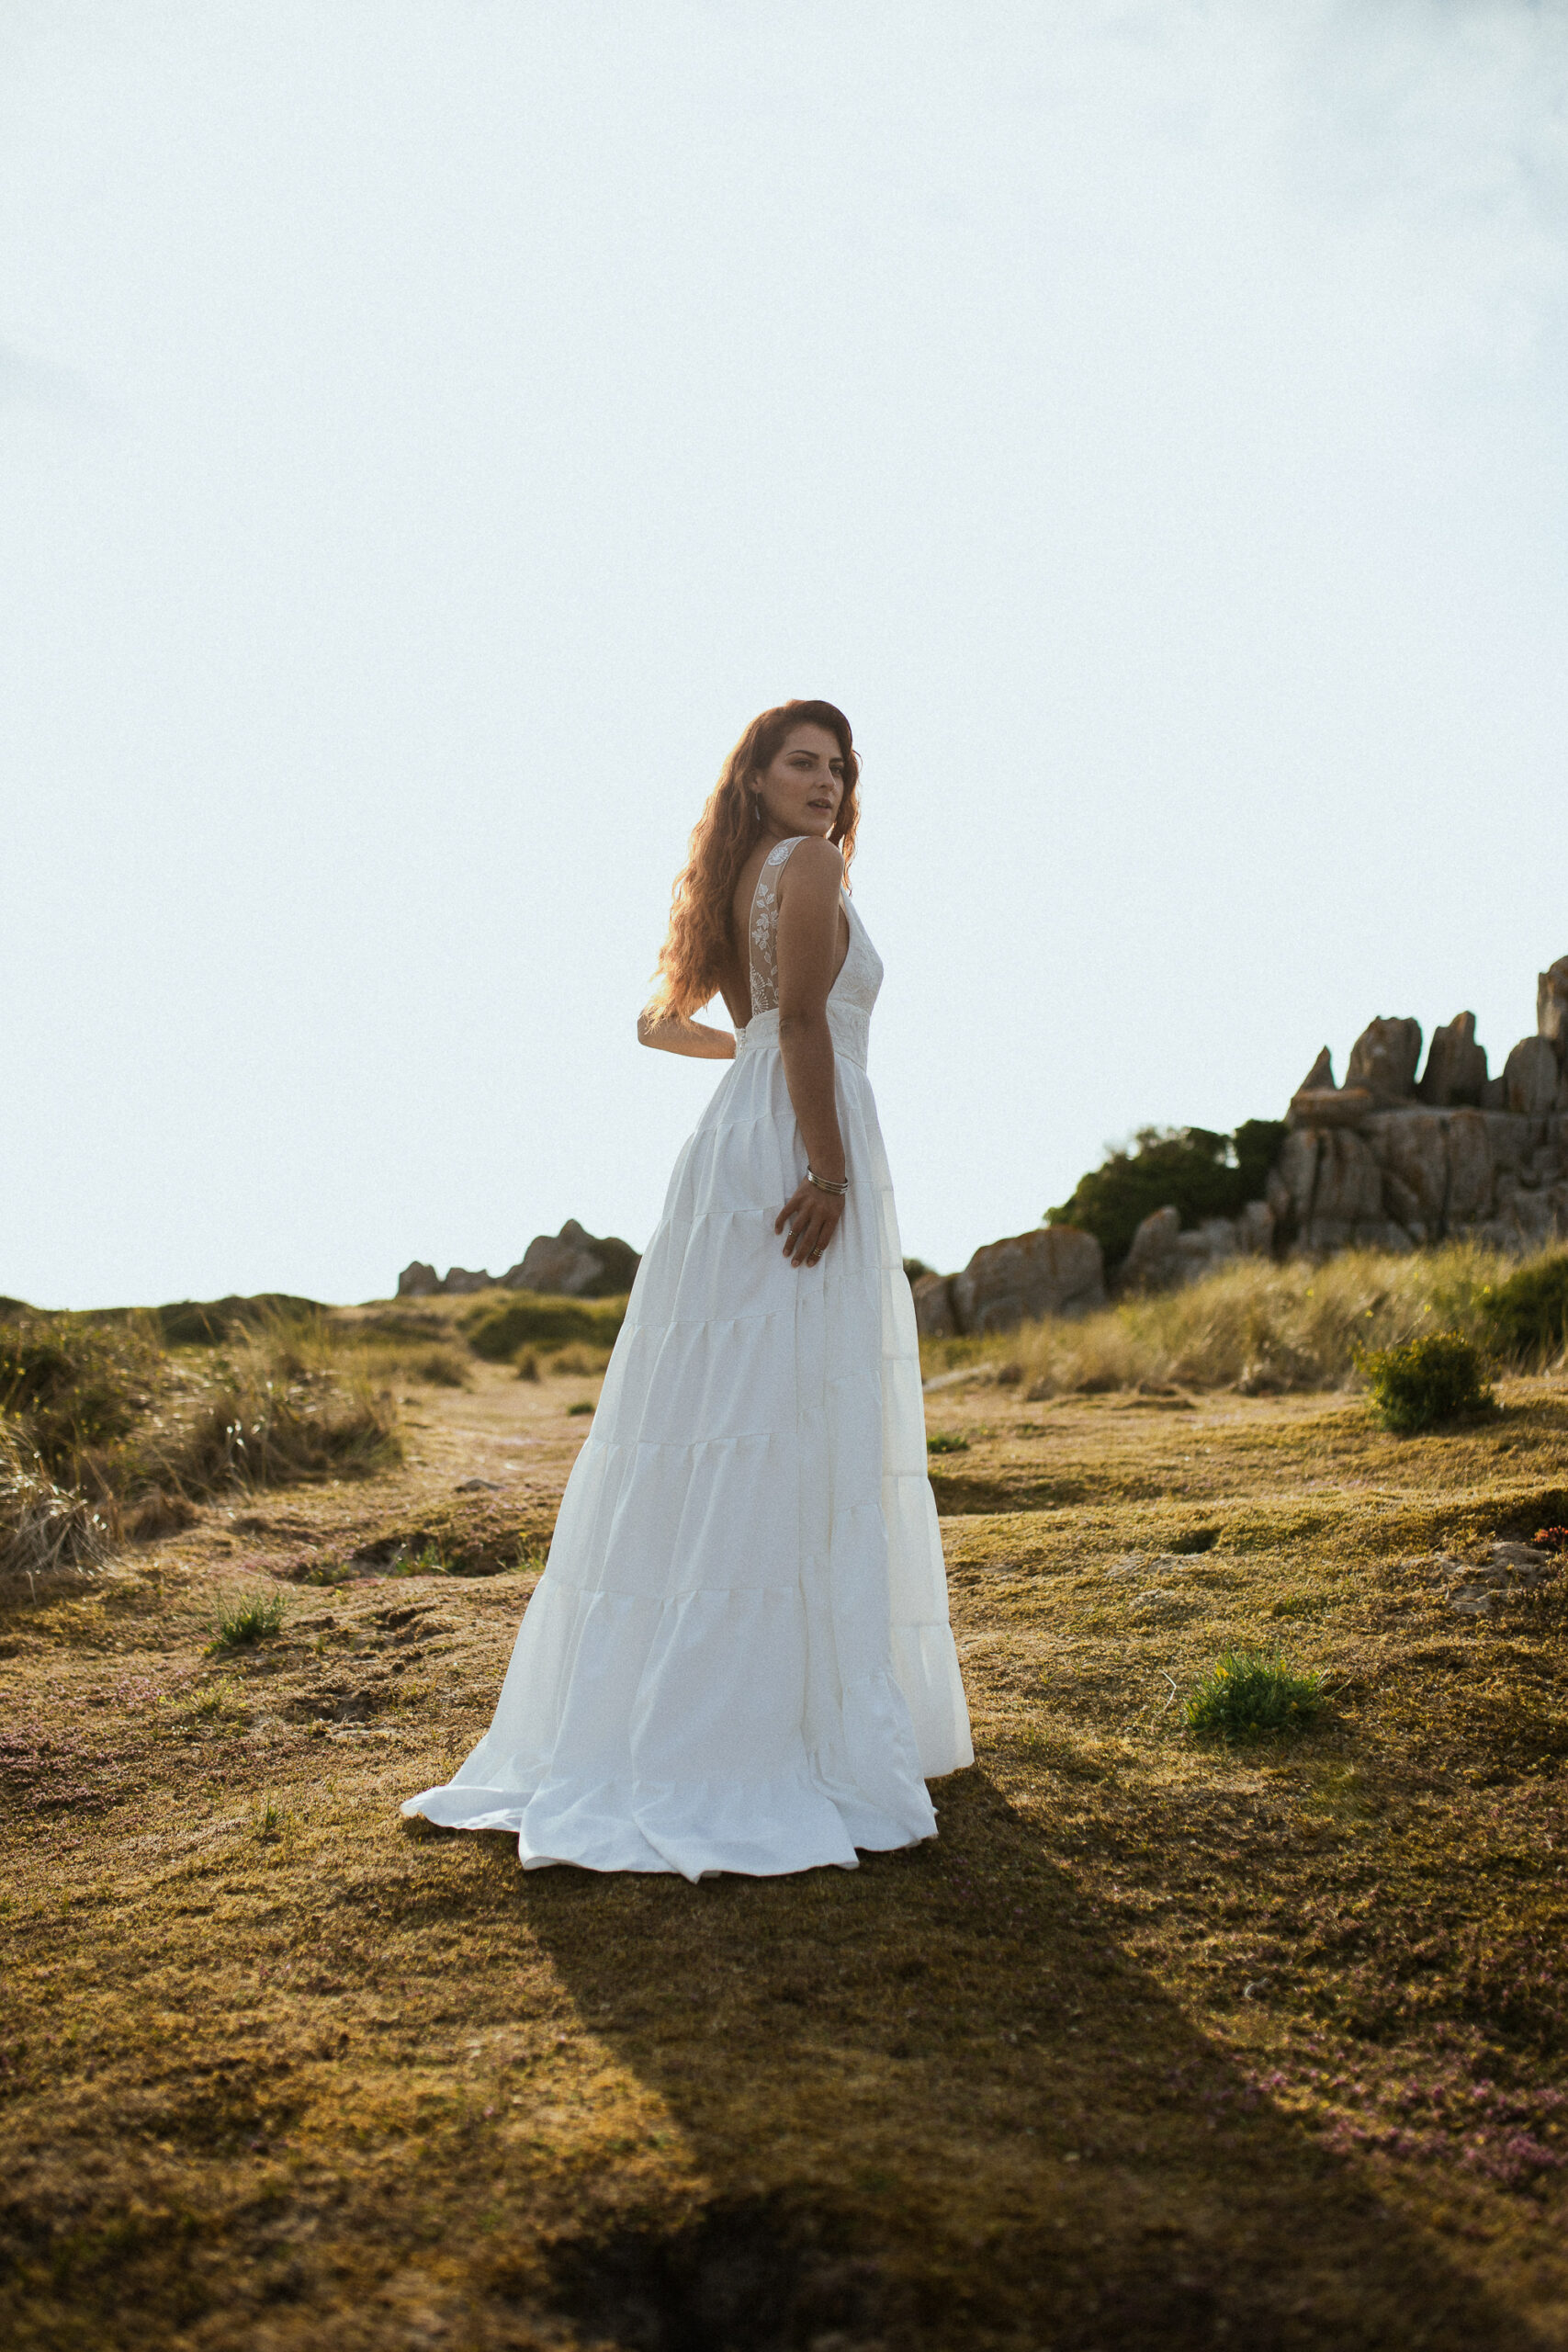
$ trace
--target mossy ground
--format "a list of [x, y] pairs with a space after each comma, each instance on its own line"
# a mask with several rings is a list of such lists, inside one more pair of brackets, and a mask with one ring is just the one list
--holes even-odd
[[[1553, 1581], [1486, 1623], [1450, 1614], [1427, 1556], [1568, 1518], [1568, 1396], [1560, 1381], [1505, 1381], [1500, 1417], [1482, 1429], [1397, 1442], [1350, 1397], [1104, 1396], [1030, 1404], [997, 1386], [934, 1393], [929, 1422], [969, 1442], [935, 1466], [978, 1762], [937, 1787], [942, 1837], [915, 1852], [773, 1883], [522, 1873], [504, 1839], [410, 1833], [397, 1802], [448, 1770], [486, 1722], [531, 1576], [379, 1574], [400, 1532], [440, 1525], [470, 1571], [544, 1525], [583, 1430], [589, 1380], [523, 1382], [481, 1365], [473, 1390], [422, 1395], [406, 1425], [409, 1461], [379, 1479], [220, 1510], [102, 1576], [10, 1591], [0, 1623], [5, 1978], [0, 2042], [0, 2336], [22, 2348], [670, 2346], [999, 2348], [1568, 2346], [1566, 1930], [1568, 1686], [1563, 1584]], [[1183, 1733], [1179, 1694], [1225, 1646], [1280, 1649], [1332, 1686], [1326, 1724], [1288, 1745], [1204, 1748]], [[219, 1610], [255, 1588], [288, 1593], [283, 1633], [241, 1655], [205, 1656]]]

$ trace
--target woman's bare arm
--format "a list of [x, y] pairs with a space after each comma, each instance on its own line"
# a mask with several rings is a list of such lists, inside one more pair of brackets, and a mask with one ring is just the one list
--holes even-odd
[[[847, 1172], [836, 1104], [835, 1056], [826, 1010], [837, 967], [842, 860], [836, 845], [813, 836], [798, 842], [781, 878], [777, 942], [780, 1042], [786, 1082], [812, 1171], [829, 1182], [842, 1182]], [[784, 1252], [795, 1265], [816, 1263], [840, 1222], [844, 1203], [807, 1182], [800, 1185], [774, 1224], [776, 1232], [790, 1225]]]
[[714, 1059], [733, 1059], [735, 1053], [735, 1039], [733, 1034], [680, 1016], [657, 1013], [649, 1007], [637, 1017], [637, 1038], [642, 1045], [692, 1057]]

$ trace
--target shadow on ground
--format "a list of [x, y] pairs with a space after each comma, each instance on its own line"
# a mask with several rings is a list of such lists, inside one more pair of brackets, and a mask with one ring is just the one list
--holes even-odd
[[[694, 2208], [619, 2214], [551, 2249], [555, 2299], [592, 2336], [643, 2352], [787, 2352], [797, 2346], [1032, 2345], [1060, 2352], [1186, 2352], [1186, 2347], [1483, 2347], [1543, 2344], [1288, 2117], [1141, 1970], [979, 1769], [940, 1784], [942, 1839], [910, 1854], [868, 1859], [860, 1871], [774, 1882], [597, 1879], [562, 1871], [528, 1875], [518, 1901], [585, 2021], [664, 2103], [715, 2193]], [[515, 1871], [511, 1847], [487, 1839], [483, 1873]]]

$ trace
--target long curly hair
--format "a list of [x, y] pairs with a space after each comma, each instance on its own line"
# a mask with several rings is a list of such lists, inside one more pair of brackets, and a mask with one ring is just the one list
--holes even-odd
[[750, 724], [731, 752], [690, 838], [688, 862], [674, 884], [669, 933], [657, 961], [658, 982], [651, 1009], [658, 1012], [690, 1018], [716, 995], [735, 952], [732, 902], [741, 867], [761, 836], [763, 823], [753, 788], [795, 728], [812, 723], [835, 735], [844, 763], [844, 790], [829, 837], [840, 846], [846, 871], [852, 857], [859, 814], [857, 790], [860, 764], [848, 719], [836, 707], [821, 700], [794, 700], [762, 712]]

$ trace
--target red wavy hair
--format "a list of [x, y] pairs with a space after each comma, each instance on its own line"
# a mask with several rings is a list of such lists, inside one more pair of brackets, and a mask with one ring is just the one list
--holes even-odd
[[836, 707], [821, 700], [795, 700], [762, 712], [750, 724], [730, 753], [690, 839], [688, 862], [674, 885], [669, 932], [658, 959], [658, 985], [651, 1008], [660, 1013], [691, 1017], [716, 996], [735, 956], [732, 902], [740, 870], [762, 832], [762, 820], [752, 790], [795, 728], [811, 723], [835, 736], [844, 761], [844, 790], [829, 837], [840, 846], [846, 871], [852, 857], [859, 814], [857, 790], [860, 764], [848, 719]]

